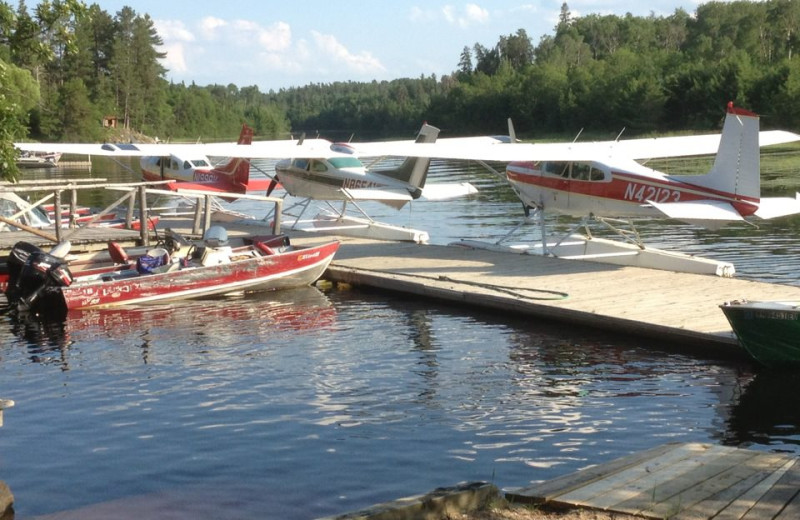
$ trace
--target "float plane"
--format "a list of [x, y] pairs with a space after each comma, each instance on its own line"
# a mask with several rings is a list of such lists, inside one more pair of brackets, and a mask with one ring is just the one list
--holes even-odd
[[[592, 142], [505, 144], [508, 140], [453, 142], [443, 142], [421, 146], [398, 145], [382, 153], [456, 160], [475, 160], [489, 167], [487, 160], [506, 163], [504, 175], [522, 202], [527, 222], [538, 217], [541, 227], [543, 252], [563, 257], [572, 253], [558, 254], [567, 236], [552, 244], [548, 244], [544, 227], [544, 213], [549, 212], [584, 218], [574, 230], [583, 227], [587, 230], [580, 243], [584, 253], [575, 257], [617, 256], [617, 252], [596, 248], [608, 242], [592, 238], [587, 226], [590, 220], [601, 221], [634, 245], [632, 249], [625, 248], [623, 255], [642, 253], [645, 249], [631, 221], [631, 230], [617, 228], [615, 219], [648, 218], [669, 218], [713, 229], [730, 222], [781, 217], [800, 213], [800, 194], [790, 197], [760, 197], [760, 146], [800, 141], [800, 135], [784, 131], [759, 131], [759, 115], [728, 103], [721, 134]], [[695, 175], [669, 175], [647, 167], [646, 162], [651, 159], [710, 155], [717, 153], [710, 171]], [[721, 266], [722, 273], [733, 273], [733, 266]], [[496, 243], [502, 244], [519, 226]], [[593, 246], [595, 253], [587, 253]]]
[[[377, 201], [398, 209], [402, 208], [407, 202], [421, 198], [432, 200], [445, 200], [477, 193], [476, 188], [467, 182], [459, 183], [441, 183], [425, 184], [431, 159], [424, 157], [406, 157], [398, 167], [380, 169], [365, 165], [359, 157], [364, 155], [359, 150], [361, 145], [354, 143], [331, 143], [323, 156], [297, 156], [279, 161], [275, 166], [274, 183], [281, 182], [286, 193], [305, 200], [297, 205], [306, 208], [311, 200], [326, 201], [334, 211], [328, 218], [340, 223], [346, 220], [353, 222], [353, 218], [346, 216], [347, 204], [352, 204], [366, 219], [370, 224], [375, 225], [374, 221], [358, 205], [358, 201]], [[376, 143], [373, 165], [383, 159], [380, 149], [381, 145], [434, 143], [439, 133], [439, 129], [425, 123], [421, 128], [415, 141], [401, 141]], [[334, 209], [329, 201], [342, 201], [341, 209]], [[299, 222], [302, 211], [295, 221]]]
[[[117, 158], [139, 156], [142, 176], [145, 181], [176, 181], [167, 186], [171, 189], [190, 189], [214, 192], [222, 192], [243, 194], [249, 191], [264, 191], [270, 186], [271, 178], [257, 179], [250, 179], [250, 163], [246, 158], [236, 157], [230, 158], [225, 164], [215, 165], [208, 156], [224, 157], [214, 153], [218, 146], [226, 147], [231, 143], [221, 143], [205, 145], [197, 144], [127, 144], [28, 143], [15, 143], [15, 147], [24, 152], [34, 152], [51, 146], [61, 153]], [[244, 124], [236, 145], [241, 146], [252, 144], [253, 130]], [[297, 141], [288, 141], [293, 145]]]
[[[526, 209], [540, 210], [580, 217], [589, 216], [617, 218], [646, 217], [665, 217], [712, 228], [726, 222], [741, 221], [748, 217], [767, 219], [800, 213], [800, 196], [771, 198], [760, 197], [760, 146], [800, 141], [800, 135], [784, 131], [759, 131], [759, 117], [754, 113], [731, 105], [727, 107], [722, 134], [592, 142], [508, 144], [498, 139], [491, 141], [454, 140], [422, 146], [396, 145], [383, 153], [457, 160], [494, 161], [507, 163], [505, 176], [517, 193]], [[711, 171], [696, 175], [668, 175], [643, 165], [650, 159], [708, 155], [717, 152]]]

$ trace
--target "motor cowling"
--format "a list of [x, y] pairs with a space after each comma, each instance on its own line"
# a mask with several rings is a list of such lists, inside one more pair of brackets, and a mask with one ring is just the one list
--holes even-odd
[[43, 296], [56, 293], [58, 288], [69, 286], [74, 279], [63, 259], [49, 254], [36, 247], [26, 243], [19, 243], [14, 246], [8, 260], [9, 272], [8, 288], [6, 292], [8, 303], [22, 311], [35, 310]]

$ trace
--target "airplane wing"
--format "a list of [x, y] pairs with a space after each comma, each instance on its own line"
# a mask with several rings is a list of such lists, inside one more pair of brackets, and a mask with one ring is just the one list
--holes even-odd
[[59, 152], [65, 154], [118, 157], [165, 156], [175, 155], [184, 157], [205, 156], [244, 158], [266, 158], [279, 159], [299, 156], [313, 158], [323, 158], [331, 155], [330, 142], [322, 139], [312, 139], [301, 142], [294, 140], [259, 141], [250, 144], [224, 143], [197, 144], [167, 143], [152, 144], [144, 143], [98, 143], [90, 144], [68, 143], [14, 143], [15, 147], [23, 151], [40, 152]]
[[[542, 143], [507, 143], [497, 137], [485, 136], [466, 138], [444, 138], [432, 143], [417, 143], [413, 141], [396, 141], [347, 144], [348, 152], [343, 154], [332, 142], [322, 139], [259, 141], [246, 145], [231, 143], [189, 144], [131, 144], [15, 143], [17, 149], [35, 152], [58, 152], [69, 154], [104, 156], [190, 156], [195, 155], [255, 159], [279, 159], [295, 157], [314, 158], [329, 158], [336, 155], [355, 155], [367, 157], [389, 156], [404, 157], [423, 157], [443, 159], [508, 162], [521, 161], [588, 161], [612, 158], [647, 159], [713, 154], [718, 150], [720, 134], [637, 139], [615, 141]], [[800, 141], [800, 134], [783, 131], [762, 131], [760, 135], [760, 146]]]
[[[443, 159], [508, 162], [523, 161], [589, 161], [613, 158], [648, 159], [702, 155], [711, 155], [718, 151], [720, 134], [637, 139], [615, 141], [540, 143], [506, 143], [494, 138], [465, 138], [441, 139], [433, 143], [416, 143], [409, 141], [358, 143], [351, 146], [354, 154], [366, 157], [388, 156], [407, 157], [423, 157]], [[783, 131], [762, 131], [760, 135], [760, 145], [765, 146], [800, 141], [800, 134]]]

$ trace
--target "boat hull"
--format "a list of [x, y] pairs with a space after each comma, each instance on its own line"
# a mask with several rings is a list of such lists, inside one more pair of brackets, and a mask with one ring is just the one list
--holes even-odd
[[266, 256], [260, 256], [212, 266], [193, 267], [146, 275], [126, 277], [107, 276], [88, 282], [79, 281], [67, 287], [59, 288], [67, 310], [97, 308], [205, 297], [230, 293], [275, 290], [308, 285], [315, 282], [326, 270], [339, 246], [339, 242], [330, 242], [320, 246], [291, 250]]
[[731, 302], [720, 306], [732, 327], [741, 346], [758, 362], [769, 367], [800, 367], [800, 309], [797, 302]]

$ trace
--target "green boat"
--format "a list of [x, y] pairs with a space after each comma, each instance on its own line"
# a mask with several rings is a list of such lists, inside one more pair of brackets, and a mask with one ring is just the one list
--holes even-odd
[[724, 303], [720, 306], [736, 335], [741, 346], [758, 362], [769, 367], [800, 367], [800, 302], [761, 301], [763, 302], [733, 301]]

